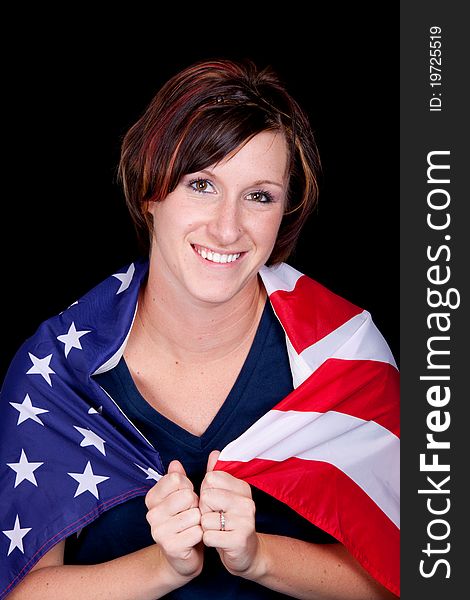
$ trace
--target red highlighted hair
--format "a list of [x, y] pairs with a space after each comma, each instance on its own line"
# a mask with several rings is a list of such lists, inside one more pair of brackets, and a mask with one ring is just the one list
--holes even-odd
[[199, 62], [183, 70], [170, 79], [153, 98], [142, 116], [129, 130], [123, 139], [119, 171], [128, 207], [134, 222], [142, 249], [147, 253], [150, 247], [153, 224], [147, 209], [148, 201], [162, 201], [175, 189], [183, 175], [201, 170], [218, 162], [262, 131], [280, 131], [285, 137], [289, 151], [289, 186], [285, 213], [280, 227], [279, 234], [268, 264], [275, 264], [287, 259], [294, 247], [302, 227], [316, 203], [318, 193], [317, 178], [320, 168], [319, 156], [308, 119], [298, 104], [289, 94], [271, 69], [260, 70], [250, 61], [242, 63], [226, 60]]

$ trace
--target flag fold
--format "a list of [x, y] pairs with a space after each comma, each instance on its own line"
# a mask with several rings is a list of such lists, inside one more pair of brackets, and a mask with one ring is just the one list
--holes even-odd
[[[261, 268], [260, 275], [284, 331], [295, 390], [223, 450], [216, 466], [269, 493], [342, 542], [370, 574], [398, 596], [399, 592], [399, 406], [398, 372], [390, 350], [368, 314], [286, 264]], [[55, 543], [79, 531], [106, 510], [136, 496], [144, 495], [165, 472], [157, 449], [152, 446], [122, 412], [115, 402], [92, 377], [113, 368], [122, 356], [135, 314], [139, 290], [148, 273], [148, 261], [140, 260], [112, 275], [59, 315], [47, 320], [19, 349], [9, 369], [0, 394], [0, 595], [4, 598]]]

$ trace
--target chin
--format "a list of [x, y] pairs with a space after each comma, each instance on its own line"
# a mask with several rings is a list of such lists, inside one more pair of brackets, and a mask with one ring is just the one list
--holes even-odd
[[228, 291], [218, 291], [204, 290], [203, 293], [200, 289], [196, 291], [194, 291], [193, 295], [198, 301], [209, 304], [219, 305], [229, 301], [236, 295], [236, 291], [232, 292]]
[[188, 290], [193, 297], [199, 301], [210, 304], [222, 304], [231, 300], [245, 288], [246, 283], [241, 284], [238, 281], [236, 285], [225, 285], [220, 282], [209, 282], [201, 279], [196, 282], [192, 282], [192, 285], [188, 286]]

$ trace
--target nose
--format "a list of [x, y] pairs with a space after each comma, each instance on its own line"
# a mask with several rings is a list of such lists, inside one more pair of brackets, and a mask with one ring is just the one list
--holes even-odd
[[225, 197], [218, 202], [208, 226], [209, 234], [220, 244], [226, 246], [230, 246], [240, 239], [243, 233], [243, 222], [242, 208], [237, 196]]

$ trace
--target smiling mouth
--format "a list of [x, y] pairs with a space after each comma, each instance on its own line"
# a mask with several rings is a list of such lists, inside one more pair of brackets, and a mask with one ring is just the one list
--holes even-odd
[[235, 253], [225, 253], [217, 252], [209, 248], [193, 244], [192, 246], [195, 251], [204, 259], [210, 262], [221, 264], [225, 264], [234, 262], [240, 258], [245, 252]]

